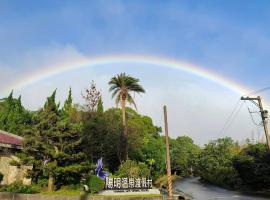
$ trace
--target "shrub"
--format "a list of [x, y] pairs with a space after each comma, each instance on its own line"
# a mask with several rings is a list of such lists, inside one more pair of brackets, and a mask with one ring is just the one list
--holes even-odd
[[2, 188], [1, 189], [2, 193], [3, 192], [18, 193], [31, 194], [40, 192], [40, 188], [36, 186], [28, 185], [23, 185], [21, 181], [16, 181], [18, 182], [15, 182], [9, 185], [5, 186]]
[[137, 163], [136, 161], [128, 160], [127, 161], [121, 164], [116, 174], [121, 177], [131, 177], [135, 178], [142, 177], [149, 177], [150, 173], [150, 171], [148, 167], [145, 163]]
[[88, 193], [89, 192], [92, 194], [98, 193], [99, 191], [103, 190], [105, 184], [103, 180], [98, 177], [94, 175], [89, 175], [86, 179], [86, 184], [89, 188], [89, 189]]
[[43, 179], [45, 178], [41, 179], [38, 179], [37, 184], [39, 186], [42, 188], [44, 188], [48, 186], [48, 179]]
[[233, 162], [233, 166], [238, 173], [241, 180], [241, 185], [246, 186], [259, 190], [267, 188], [270, 188], [270, 154], [266, 145], [264, 144], [250, 144], [250, 145], [243, 149], [241, 151], [234, 159]]

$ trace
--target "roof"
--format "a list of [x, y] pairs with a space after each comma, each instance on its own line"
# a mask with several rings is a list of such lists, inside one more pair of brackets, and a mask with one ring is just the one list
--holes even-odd
[[23, 138], [14, 134], [10, 133], [9, 133], [5, 131], [0, 130], [0, 147], [13, 148], [17, 149], [21, 149], [22, 147], [22, 142]]

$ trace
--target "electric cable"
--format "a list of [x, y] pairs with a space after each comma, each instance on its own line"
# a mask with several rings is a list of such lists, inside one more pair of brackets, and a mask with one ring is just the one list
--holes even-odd
[[233, 110], [227, 119], [221, 131], [221, 135], [225, 134], [226, 132], [230, 127], [233, 123], [241, 109], [243, 105], [243, 101], [240, 105], [240, 99], [236, 104]]
[[252, 114], [253, 113], [258, 113], [256, 112], [252, 112], [248, 106], [246, 102], [247, 101], [244, 101], [250, 115], [251, 119], [251, 120], [255, 126], [262, 127], [262, 121], [260, 124], [256, 123], [254, 118]]

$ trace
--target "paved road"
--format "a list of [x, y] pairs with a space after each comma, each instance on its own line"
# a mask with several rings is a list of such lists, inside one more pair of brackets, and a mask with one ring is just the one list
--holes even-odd
[[198, 178], [187, 178], [180, 181], [175, 182], [175, 189], [178, 189], [186, 193], [191, 195], [195, 200], [265, 200], [270, 199], [270, 196], [269, 198], [265, 197], [253, 196], [241, 193], [242, 192], [237, 192], [228, 190], [215, 186], [209, 184], [201, 183]]

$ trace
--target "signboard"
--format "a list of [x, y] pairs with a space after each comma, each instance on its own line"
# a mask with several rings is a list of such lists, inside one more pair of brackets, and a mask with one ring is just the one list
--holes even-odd
[[105, 189], [108, 190], [112, 190], [120, 192], [141, 191], [147, 191], [148, 189], [152, 189], [152, 181], [151, 179], [141, 178], [112, 178], [106, 177], [105, 182]]

